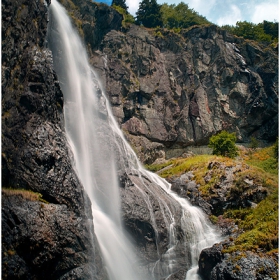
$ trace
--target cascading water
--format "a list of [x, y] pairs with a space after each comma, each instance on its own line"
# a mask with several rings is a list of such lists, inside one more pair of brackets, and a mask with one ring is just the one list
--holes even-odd
[[[175, 207], [180, 209], [180, 226], [184, 233], [184, 240], [187, 275], [185, 279], [192, 280], [199, 279], [197, 272], [197, 264], [200, 251], [218, 241], [219, 237], [198, 208], [192, 206], [184, 199], [172, 192], [168, 183], [156, 175], [145, 170], [141, 165], [133, 151], [125, 140], [112, 114], [107, 101], [96, 76], [89, 64], [86, 52], [77, 33], [72, 27], [69, 19], [65, 10], [56, 0], [52, 0], [50, 7], [50, 19], [48, 37], [49, 46], [53, 52], [54, 65], [64, 96], [64, 107], [65, 127], [68, 141], [74, 154], [74, 166], [82, 184], [91, 200], [95, 233], [99, 242], [110, 280], [125, 280], [166, 279], [175, 272], [176, 262], [176, 250], [178, 243], [176, 229], [178, 218], [175, 214]], [[149, 266], [149, 276], [142, 274], [138, 258], [123, 229], [121, 214], [117, 166], [128, 174], [136, 174], [139, 184], [134, 182], [145, 202], [151, 217], [150, 220], [155, 232], [156, 245], [159, 241], [158, 227], [150, 198], [157, 199], [169, 237], [167, 250], [162, 254], [158, 253], [158, 260]], [[151, 182], [153, 189], [147, 182]]]

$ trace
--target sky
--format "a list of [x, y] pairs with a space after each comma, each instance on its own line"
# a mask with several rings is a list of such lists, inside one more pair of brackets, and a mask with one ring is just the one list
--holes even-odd
[[[263, 22], [263, 20], [271, 21], [275, 21], [279, 22], [279, 0], [157, 0], [157, 4], [161, 4], [165, 3], [170, 4], [178, 4], [181, 2], [188, 4], [189, 8], [193, 9], [201, 15], [207, 18], [211, 22], [221, 26], [227, 24], [231, 25], [235, 25], [237, 21], [246, 21], [254, 23], [258, 23]], [[126, 0], [126, 3], [129, 8], [128, 10], [134, 17], [138, 8], [140, 0]], [[113, 1], [110, 0], [94, 0], [97, 2], [104, 2], [109, 4]]]

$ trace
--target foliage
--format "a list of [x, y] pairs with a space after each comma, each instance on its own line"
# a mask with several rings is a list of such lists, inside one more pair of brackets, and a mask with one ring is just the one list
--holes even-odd
[[135, 20], [133, 16], [126, 11], [126, 10], [119, 6], [113, 5], [112, 7], [117, 11], [123, 16], [122, 26], [125, 27], [128, 25], [126, 24], [135, 23]]
[[261, 42], [275, 43], [278, 42], [278, 22], [273, 22], [263, 21], [263, 23], [255, 24], [250, 22], [244, 21], [243, 22], [239, 21], [236, 24], [236, 26], [232, 26], [228, 25], [222, 26], [222, 28], [237, 36], [246, 38], [247, 39], [253, 40]]
[[126, 4], [126, 1], [124, 0], [113, 0], [111, 6], [116, 6], [120, 7], [126, 11], [127, 13], [128, 7]]
[[160, 5], [159, 4], [158, 5], [156, 0], [142, 0], [139, 5], [139, 9], [136, 13], [136, 18], [137, 18], [136, 22], [137, 24], [141, 24], [146, 27], [150, 28], [157, 27], [157, 26], [162, 27], [163, 23], [162, 21], [162, 17], [160, 9]]
[[218, 134], [214, 135], [210, 138], [208, 146], [213, 149], [213, 154], [216, 155], [227, 156], [231, 158], [233, 158], [238, 155], [237, 151], [238, 149], [235, 144], [236, 140], [236, 137], [234, 133], [228, 133], [227, 131], [223, 131]]
[[276, 183], [274, 186], [274, 191], [265, 199], [258, 204], [256, 208], [249, 208], [234, 210], [230, 210], [225, 213], [224, 216], [234, 219], [238, 225], [238, 226], [243, 232], [235, 241], [233, 245], [226, 249], [225, 252], [230, 252], [238, 250], [244, 251], [245, 250], [253, 250], [262, 249], [266, 251], [270, 251], [278, 247], [278, 221], [279, 217], [278, 212], [278, 191]]
[[272, 150], [273, 148], [273, 155], [274, 157], [277, 161], [278, 163], [279, 155], [279, 140], [277, 137], [276, 143], [275, 141], [275, 145], [274, 143]]
[[145, 167], [146, 169], [153, 172], [157, 172], [169, 166], [171, 167], [175, 161], [173, 160], [169, 160], [171, 161], [167, 161], [164, 163], [159, 164], [145, 165]]
[[187, 4], [186, 4], [182, 2], [176, 6], [175, 4], [169, 5], [165, 3], [161, 6], [161, 10], [163, 22], [163, 26], [166, 28], [170, 29], [187, 28], [191, 26], [196, 25], [208, 24], [210, 23], [205, 17], [201, 16], [196, 12], [192, 9], [189, 8]]
[[[229, 237], [232, 242], [225, 246], [223, 252], [228, 253], [238, 251], [275, 252], [278, 247], [278, 215], [278, 168], [274, 166], [275, 169], [267, 168], [264, 163], [269, 161], [275, 159], [273, 151], [275, 145], [261, 149], [257, 149], [251, 153], [250, 158], [246, 152], [241, 153], [243, 163], [241, 166], [239, 161], [229, 158], [210, 155], [200, 155], [184, 158], [172, 159], [163, 164], [149, 166], [150, 170], [163, 170], [158, 172], [162, 177], [169, 178], [174, 176], [178, 176], [191, 170], [194, 175], [193, 179], [200, 185], [199, 190], [201, 194], [205, 199], [216, 194], [213, 191], [217, 183], [223, 178], [224, 174], [222, 167], [226, 170], [227, 167], [238, 165], [238, 170], [234, 174], [235, 178], [232, 186], [232, 190], [238, 188], [241, 193], [247, 190], [247, 185], [242, 185], [245, 179], [253, 180], [255, 185], [260, 185], [267, 190], [267, 197], [256, 205], [256, 207], [249, 207], [235, 209], [231, 208], [225, 209], [223, 215], [218, 217], [213, 215], [209, 217], [213, 223], [217, 223], [220, 219], [231, 221], [236, 224], [242, 233], [237, 238]], [[211, 172], [211, 180], [205, 180], [206, 175]], [[211, 170], [208, 169], [211, 162]]]
[[[273, 146], [261, 149], [256, 150], [253, 154], [251, 154], [249, 158], [245, 158], [247, 163], [253, 166], [259, 167], [260, 168], [266, 172], [277, 175], [278, 173], [278, 158], [275, 158], [275, 149], [278, 149], [278, 143], [276, 142]], [[278, 157], [278, 153], [277, 151], [277, 155]]]
[[251, 139], [249, 147], [253, 149], [254, 151], [259, 145], [259, 144], [256, 138], [255, 137], [251, 137]]
[[[176, 175], [176, 176], [195, 169], [195, 171], [203, 170], [207, 169], [207, 166], [210, 161], [215, 159], [216, 157], [215, 156], [207, 155], [196, 155], [198, 156], [193, 156], [186, 159], [184, 158], [175, 159], [168, 161], [164, 167], [166, 166], [170, 166], [169, 168], [165, 168], [160, 172], [159, 173], [161, 177], [168, 178], [173, 176]], [[155, 167], [154, 165], [149, 167], [150, 171], [152, 168], [157, 169], [157, 164]]]

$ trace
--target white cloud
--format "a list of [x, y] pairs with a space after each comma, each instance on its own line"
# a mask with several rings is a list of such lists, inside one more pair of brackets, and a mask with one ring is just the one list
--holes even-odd
[[126, 3], [129, 8], [128, 9], [129, 13], [133, 15], [134, 17], [135, 15], [135, 14], [137, 11], [139, 6], [140, 0], [126, 0]]
[[259, 23], [264, 21], [262, 20], [272, 21], [277, 20], [275, 21], [279, 21], [279, 7], [278, 3], [269, 3], [265, 2], [267, 3], [262, 3], [256, 6], [252, 16], [251, 21], [254, 23]]
[[[169, 4], [178, 4], [181, 2], [187, 3], [189, 7], [193, 9], [201, 15], [205, 17], [212, 22], [221, 25], [229, 24], [231, 25], [235, 25], [237, 21], [244, 21], [244, 20], [255, 23], [259, 23], [265, 20], [272, 21], [276, 20], [279, 21], [279, 7], [278, 0], [157, 0], [158, 4], [168, 3]], [[134, 17], [138, 9], [139, 3], [143, 0], [126, 0], [126, 4], [130, 7], [128, 10]]]
[[231, 5], [229, 10], [226, 12], [226, 16], [219, 17], [217, 20], [217, 24], [221, 26], [222, 25], [235, 25], [237, 21], [241, 21], [242, 19], [241, 12], [239, 8], [235, 5]]
[[185, 1], [188, 5], [189, 7], [194, 9], [195, 11], [204, 16], [207, 18], [210, 13], [210, 12], [214, 7], [216, 3], [216, 0], [188, 0], [190, 1]]

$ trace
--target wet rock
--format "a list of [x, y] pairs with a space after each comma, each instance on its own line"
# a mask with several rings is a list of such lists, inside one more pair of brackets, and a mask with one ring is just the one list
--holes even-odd
[[277, 256], [261, 256], [251, 252], [237, 252], [231, 255], [227, 254], [222, 254], [222, 245], [214, 245], [213, 247], [203, 250], [200, 256], [199, 265], [199, 271], [205, 280], [223, 280], [227, 279], [236, 280], [243, 280], [248, 279], [252, 280], [259, 279], [278, 279]]
[[49, 50], [44, 47], [48, 21], [47, 8], [42, 1], [21, 1], [2, 1], [2, 67], [3, 71], [2, 98], [2, 188], [16, 190], [20, 189], [38, 193], [42, 196], [44, 202], [32, 201], [17, 195], [2, 195], [2, 253], [3, 279], [102, 279], [106, 277], [97, 241], [93, 233], [93, 228], [90, 202], [81, 185], [72, 165], [72, 155], [63, 129], [63, 97], [53, 66], [52, 56]]
[[178, 178], [174, 177], [174, 178], [169, 179], [169, 181], [172, 185], [171, 189], [182, 197], [183, 197], [189, 200], [193, 205], [198, 206], [203, 210], [206, 214], [211, 215], [213, 208], [212, 210], [212, 205], [202, 198], [199, 190], [199, 186], [193, 178], [194, 176], [192, 172], [191, 171], [186, 173], [185, 173]]
[[213, 270], [213, 269], [218, 263], [222, 261], [223, 257], [222, 250], [222, 244], [216, 244], [210, 248], [204, 249], [201, 253], [199, 259], [199, 272], [203, 278], [203, 279], [207, 280], [210, 279], [209, 276], [209, 272]]
[[[171, 198], [156, 184], [146, 177], [141, 172], [137, 173], [133, 172], [122, 175], [121, 198], [122, 213], [125, 227], [130, 235], [137, 249], [137, 253], [144, 271], [154, 275], [155, 279], [162, 279], [168, 276], [174, 277], [170, 279], [183, 279], [175, 277], [185, 275], [187, 267], [190, 265], [186, 250], [185, 237], [182, 230], [180, 221], [182, 213], [181, 207], [176, 201]], [[168, 225], [172, 221], [177, 226], [173, 229], [176, 236], [177, 242], [172, 251], [169, 252], [171, 229]], [[172, 260], [172, 266], [168, 265], [170, 260]]]
[[84, 219], [73, 212], [66, 205], [54, 204], [50, 204], [38, 201], [31, 201], [19, 194], [8, 194], [2, 191], [2, 275], [3, 279], [87, 279], [100, 279], [100, 271], [99, 267], [102, 267], [102, 261], [98, 255], [92, 249], [93, 241], [88, 233], [92, 228], [91, 222], [85, 223]]

